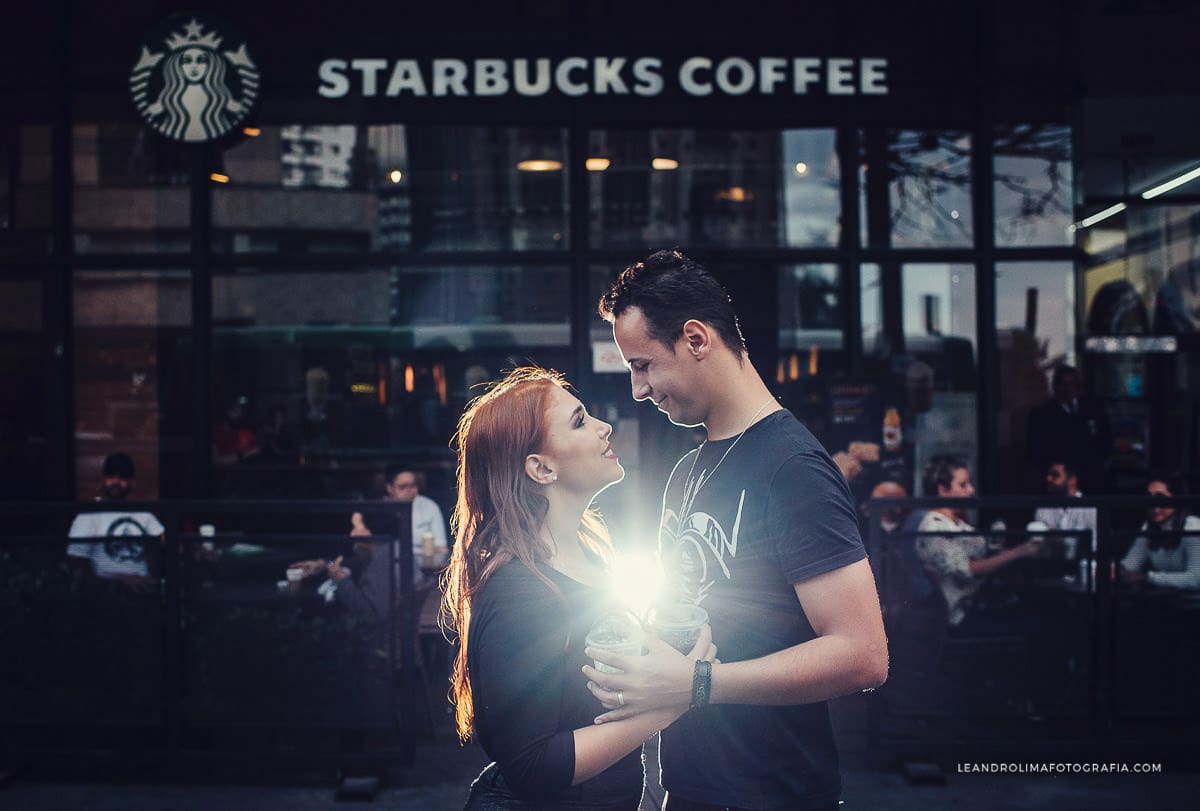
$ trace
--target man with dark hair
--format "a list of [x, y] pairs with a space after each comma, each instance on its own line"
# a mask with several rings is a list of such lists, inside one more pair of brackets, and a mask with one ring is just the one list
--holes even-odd
[[594, 692], [609, 710], [598, 723], [669, 705], [693, 708], [661, 734], [662, 779], [670, 811], [718, 808], [836, 808], [842, 786], [826, 700], [880, 685], [887, 676], [886, 640], [874, 582], [859, 533], [854, 504], [842, 473], [808, 430], [777, 403], [749, 359], [729, 295], [703, 266], [678, 251], [660, 251], [626, 269], [600, 302], [600, 314], [613, 324], [614, 337], [631, 372], [633, 399], [651, 401], [678, 426], [704, 426], [708, 440], [678, 461], [665, 489], [659, 541], [673, 599], [705, 607], [722, 661], [713, 664], [682, 656], [670, 671], [645, 672], [637, 658], [594, 654], [626, 671], [618, 676], [586, 668]]
[[[1042, 522], [1048, 529], [1065, 530], [1082, 530], [1079, 537], [1063, 536], [1064, 558], [1071, 560], [1081, 556], [1080, 551], [1094, 551], [1097, 514], [1095, 508], [1072, 507], [1042, 507], [1035, 511], [1034, 520]], [[1077, 470], [1073, 464], [1060, 460], [1052, 460], [1046, 469], [1045, 482], [1046, 492], [1051, 495], [1075, 498], [1083, 495], [1079, 487]]]
[[1055, 367], [1051, 382], [1051, 398], [1030, 412], [1027, 435], [1028, 459], [1038, 474], [1043, 476], [1052, 460], [1071, 463], [1078, 471], [1081, 489], [1094, 493], [1104, 489], [1104, 467], [1111, 450], [1112, 440], [1110, 424], [1104, 408], [1084, 396], [1082, 376], [1075, 367], [1064, 364]]
[[[76, 516], [68, 532], [69, 538], [90, 540], [73, 540], [67, 547], [68, 557], [81, 563], [90, 573], [99, 578], [120, 581], [137, 588], [147, 587], [154, 582], [148, 557], [153, 557], [158, 550], [156, 545], [147, 543], [148, 539], [161, 538], [165, 529], [151, 512], [110, 511], [80, 513]], [[102, 469], [102, 482], [97, 501], [118, 502], [127, 499], [134, 487], [134, 462], [127, 454], [117, 452], [105, 458]]]

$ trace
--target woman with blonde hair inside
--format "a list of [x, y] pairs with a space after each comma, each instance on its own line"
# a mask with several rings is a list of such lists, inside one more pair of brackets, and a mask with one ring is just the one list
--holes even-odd
[[[605, 711], [598, 696], [613, 700], [583, 676], [585, 637], [591, 624], [608, 608], [608, 567], [613, 553], [605, 527], [590, 506], [596, 495], [625, 475], [609, 441], [613, 427], [590, 415], [556, 372], [533, 368], [518, 369], [467, 406], [457, 429], [458, 497], [452, 521], [456, 542], [445, 580], [443, 619], [458, 636], [451, 686], [460, 737], [474, 735], [492, 761], [473, 784], [466, 808], [475, 811], [502, 809], [637, 809], [642, 789], [641, 743], [679, 716], [679, 710], [651, 710], [626, 719], [596, 725], [594, 718]], [[645, 641], [656, 667], [693, 669], [695, 658], [715, 658], [708, 627], [688, 657], [653, 638]]]

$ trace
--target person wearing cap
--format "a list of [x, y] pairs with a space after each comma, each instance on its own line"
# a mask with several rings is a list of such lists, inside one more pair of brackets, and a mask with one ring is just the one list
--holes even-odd
[[[75, 517], [68, 532], [69, 538], [74, 539], [67, 546], [67, 556], [97, 578], [118, 581], [138, 589], [144, 589], [157, 582], [152, 565], [156, 560], [159, 545], [147, 541], [154, 538], [161, 539], [166, 529], [151, 512], [107, 509], [80, 513]], [[134, 490], [135, 468], [130, 455], [118, 452], [110, 455], [104, 460], [100, 490], [95, 501], [114, 504], [126, 500]]]

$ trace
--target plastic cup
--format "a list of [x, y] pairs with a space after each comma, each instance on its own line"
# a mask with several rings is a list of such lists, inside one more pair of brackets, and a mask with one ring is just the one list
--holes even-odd
[[699, 639], [702, 626], [706, 624], [709, 618], [706, 610], [698, 606], [680, 603], [660, 606], [652, 610], [648, 624], [656, 636], [682, 653], [689, 654]]
[[[648, 652], [644, 644], [644, 633], [635, 618], [621, 614], [607, 614], [601, 616], [593, 625], [585, 640], [585, 646], [592, 649], [630, 656], [644, 655]], [[593, 659], [595, 669], [603, 673], [618, 674], [624, 671]]]
[[289, 591], [294, 593], [300, 589], [304, 574], [304, 569], [297, 567], [291, 567], [286, 570], [287, 586]]

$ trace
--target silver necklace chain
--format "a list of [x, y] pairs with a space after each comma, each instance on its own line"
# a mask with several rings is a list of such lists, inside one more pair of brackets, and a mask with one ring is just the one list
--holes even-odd
[[[719, 467], [745, 434], [755, 423], [766, 407], [776, 402], [774, 396], [760, 406], [748, 423], [737, 436], [702, 482], [697, 484], [690, 494], [692, 503], [703, 485], [710, 481]], [[704, 446], [708, 444], [708, 440], [704, 440], [698, 448], [687, 477], [684, 482], [685, 492], [685, 500], [687, 497], [687, 483], [692, 480], [695, 469]], [[684, 517], [681, 510], [680, 521]]]

